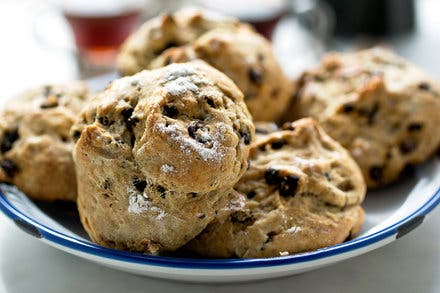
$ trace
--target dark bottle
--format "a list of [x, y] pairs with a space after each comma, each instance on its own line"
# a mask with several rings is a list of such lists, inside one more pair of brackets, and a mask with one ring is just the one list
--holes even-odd
[[324, 0], [333, 8], [336, 18], [335, 34], [339, 35], [350, 36], [357, 34], [378, 35], [394, 35], [409, 32], [413, 30], [415, 25], [415, 9], [414, 0]]

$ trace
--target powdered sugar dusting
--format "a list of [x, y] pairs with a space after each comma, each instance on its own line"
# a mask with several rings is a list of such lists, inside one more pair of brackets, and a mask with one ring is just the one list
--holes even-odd
[[131, 213], [137, 214], [137, 215], [150, 211], [157, 213], [157, 214], [156, 218], [159, 220], [163, 219], [166, 214], [163, 210], [152, 204], [151, 200], [144, 191], [143, 193], [140, 193], [135, 190], [131, 188], [128, 188], [129, 197], [129, 201], [128, 212]]
[[161, 172], [164, 173], [172, 173], [175, 169], [175, 167], [171, 165], [165, 164], [161, 166]]
[[197, 76], [195, 69], [183, 64], [170, 64], [167, 68], [164, 84], [165, 89], [172, 95], [176, 96], [181, 95], [189, 91], [196, 93], [200, 92], [199, 91], [199, 86], [209, 84], [209, 80], [201, 76]]
[[185, 77], [179, 77], [175, 79], [170, 81], [168, 81], [165, 85], [165, 87], [170, 94], [176, 96], [180, 95], [188, 91], [197, 92], [199, 91], [199, 89], [195, 84], [191, 82], [189, 78]]
[[167, 126], [163, 123], [158, 123], [157, 126], [158, 130], [168, 135], [170, 140], [179, 145], [181, 150], [186, 154], [190, 155], [195, 152], [205, 161], [220, 162], [224, 154], [221, 144], [224, 139], [224, 133], [226, 130], [226, 125], [218, 125], [217, 132], [213, 134], [205, 133], [203, 135], [205, 140], [212, 141], [212, 147], [210, 148], [186, 135], [182, 131], [177, 125], [173, 124]]
[[245, 201], [246, 201], [245, 197], [241, 194], [239, 194], [239, 195], [231, 199], [228, 205], [228, 208], [231, 209], [240, 208], [244, 208], [245, 206]]
[[286, 230], [286, 233], [296, 233], [302, 230], [302, 228], [298, 226], [294, 226], [290, 227], [290, 228]]

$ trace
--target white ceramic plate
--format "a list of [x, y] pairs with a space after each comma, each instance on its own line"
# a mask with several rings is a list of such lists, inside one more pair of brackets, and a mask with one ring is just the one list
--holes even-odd
[[440, 158], [434, 158], [429, 162], [416, 168], [414, 174], [396, 184], [381, 190], [368, 193], [363, 205], [366, 211], [366, 220], [362, 232], [357, 238], [339, 245], [329, 247], [312, 252], [288, 256], [262, 259], [195, 259], [145, 255], [114, 250], [98, 246], [90, 241], [80, 224], [73, 204], [60, 204], [34, 203], [12, 185], [0, 184], [0, 208], [6, 216], [16, 223], [20, 228], [44, 242], [59, 249], [106, 266], [137, 274], [162, 278], [198, 282], [224, 282], [258, 280], [291, 275], [311, 270], [362, 254], [387, 244], [404, 235], [420, 225], [431, 210], [440, 203]]
[[[35, 203], [13, 186], [0, 183], [0, 210], [26, 232], [46, 243], [59, 249], [106, 266], [137, 274], [168, 279], [196, 282], [225, 282], [259, 280], [291, 275], [311, 270], [362, 254], [387, 244], [404, 235], [420, 225], [431, 210], [440, 203], [440, 159], [436, 157], [427, 163], [416, 168], [414, 174], [387, 188], [368, 193], [363, 206], [366, 212], [366, 221], [360, 234], [357, 238], [339, 245], [329, 247], [312, 252], [282, 257], [259, 259], [195, 259], [146, 255], [109, 249], [92, 243], [81, 226], [74, 203]], [[116, 78], [115, 73], [88, 80], [91, 90], [96, 91], [102, 89], [107, 82]]]

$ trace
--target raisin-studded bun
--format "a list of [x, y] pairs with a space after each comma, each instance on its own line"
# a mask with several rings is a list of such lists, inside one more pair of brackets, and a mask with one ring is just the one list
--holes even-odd
[[76, 117], [88, 99], [88, 90], [86, 84], [81, 82], [73, 82], [69, 83], [41, 86], [27, 91], [7, 104], [0, 115], [0, 181], [14, 184], [30, 197], [40, 200], [76, 200], [76, 184], [75, 171], [72, 156], [73, 143], [69, 135], [70, 128], [75, 121]]
[[376, 187], [388, 184], [398, 179], [406, 167], [423, 162], [440, 146], [440, 85], [420, 70], [388, 50], [379, 47], [354, 53], [334, 53], [327, 55], [316, 69], [304, 73], [298, 82], [297, 102], [290, 118], [301, 116], [310, 116], [316, 118], [330, 135], [348, 149], [363, 171], [368, 187]]
[[314, 120], [308, 118], [299, 120], [290, 124], [289, 129], [268, 134], [252, 145], [250, 153], [250, 167], [234, 188], [240, 194], [232, 193], [229, 205], [222, 209], [214, 221], [199, 235], [184, 248], [208, 257], [239, 257], [243, 258], [260, 257], [272, 257], [309, 251], [340, 243], [354, 236], [359, 232], [364, 220], [364, 212], [360, 205], [364, 199], [366, 187], [360, 170], [347, 151], [325, 133]]
[[100, 244], [120, 249], [150, 253], [177, 249], [195, 236], [213, 219], [215, 212], [224, 205], [233, 186], [246, 170], [249, 145], [254, 139], [254, 127], [240, 91], [230, 79], [204, 62], [174, 64], [157, 70], [146, 71], [114, 81], [83, 111], [80, 122], [73, 128], [72, 135], [79, 139], [73, 152], [77, 169], [79, 194], [78, 206], [82, 222], [91, 239]]
[[236, 19], [217, 15], [203, 10], [184, 9], [171, 14], [163, 15], [147, 22], [125, 42], [118, 57], [118, 71], [124, 75], [132, 74], [146, 68], [158, 68], [176, 62], [185, 62], [196, 59], [201, 59], [224, 73], [235, 82], [244, 95], [245, 101], [255, 121], [279, 121], [288, 106], [292, 92], [291, 84], [283, 72], [274, 55], [270, 42], [256, 32], [248, 25], [237, 21]]
[[204, 10], [193, 8], [184, 8], [174, 13], [164, 14], [156, 17], [148, 21], [144, 24], [124, 42], [117, 60], [117, 67], [119, 72], [123, 75], [131, 75], [148, 68], [151, 61], [169, 48], [181, 46], [191, 43], [201, 35], [215, 28], [244, 26], [236, 18], [228, 17]]
[[151, 67], [159, 67], [174, 62], [181, 62], [194, 59], [202, 59], [224, 73], [233, 80], [244, 94], [245, 101], [255, 121], [279, 121], [291, 101], [292, 89], [291, 83], [283, 72], [273, 52], [271, 44], [262, 36], [247, 27], [242, 26], [235, 28], [223, 28], [212, 30], [204, 34], [194, 41], [191, 45], [167, 50], [151, 63]]

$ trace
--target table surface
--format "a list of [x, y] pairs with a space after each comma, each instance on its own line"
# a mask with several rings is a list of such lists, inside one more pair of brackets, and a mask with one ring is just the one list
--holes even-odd
[[[440, 228], [440, 208], [436, 208], [421, 226], [409, 234], [386, 246], [361, 256], [315, 271], [281, 279], [241, 284], [215, 285], [188, 284], [140, 277], [106, 268], [57, 250], [31, 237], [19, 230], [1, 214], [0, 217], [0, 292], [24, 293], [29, 292], [125, 292], [206, 292], [269, 292], [273, 289], [300, 292], [385, 292], [440, 292]], [[44, 11], [40, 2], [27, 0], [13, 1], [7, 0], [0, 2], [0, 33], [7, 42], [2, 43], [0, 50], [0, 79], [6, 83], [2, 85], [2, 102], [24, 88], [46, 82], [62, 81], [75, 78], [78, 74], [73, 54], [59, 49], [49, 49], [37, 43], [31, 30], [35, 23], [35, 15]], [[438, 57], [440, 50], [440, 18], [436, 14], [440, 9], [439, 1], [433, 0], [419, 0], [418, 5], [419, 21], [417, 31], [413, 34], [398, 38], [381, 40], [381, 43], [392, 46], [401, 54], [427, 70], [440, 79], [440, 61]], [[366, 43], [362, 40], [339, 40], [334, 46], [341, 48]], [[62, 29], [56, 28], [58, 34]]]

